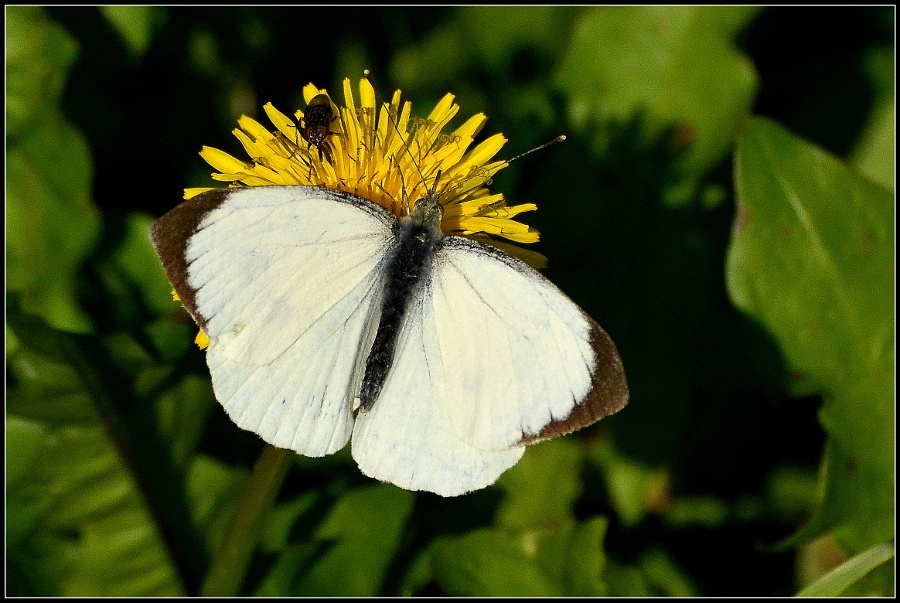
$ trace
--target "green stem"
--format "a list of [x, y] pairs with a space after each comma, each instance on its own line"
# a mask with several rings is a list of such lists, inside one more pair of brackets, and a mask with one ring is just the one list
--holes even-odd
[[267, 445], [256, 464], [245, 486], [234, 513], [231, 523], [220, 547], [215, 554], [209, 571], [200, 591], [201, 596], [216, 597], [226, 597], [238, 595], [252, 555], [256, 546], [262, 524], [272, 505], [295, 455], [294, 451], [282, 449]]

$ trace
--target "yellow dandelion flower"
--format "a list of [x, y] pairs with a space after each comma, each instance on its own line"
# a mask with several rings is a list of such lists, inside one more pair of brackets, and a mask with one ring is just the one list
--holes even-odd
[[[390, 102], [377, 108], [375, 92], [367, 78], [360, 81], [358, 105], [349, 80], [345, 78], [343, 88], [344, 106], [332, 105], [333, 120], [328, 126], [330, 133], [316, 145], [306, 139], [301, 124], [305, 124], [303, 112], [297, 111], [293, 121], [268, 102], [263, 108], [276, 130], [271, 131], [249, 117], [242, 116], [234, 133], [251, 159], [242, 161], [218, 149], [204, 146], [200, 154], [217, 172], [211, 177], [232, 187], [276, 185], [314, 185], [345, 191], [377, 203], [398, 217], [407, 215], [412, 204], [435, 187], [444, 211], [440, 229], [447, 235], [469, 235], [481, 233], [502, 237], [518, 243], [535, 243], [540, 236], [536, 230], [515, 220], [517, 214], [537, 209], [533, 203], [507, 207], [502, 194], [492, 194], [488, 188], [494, 174], [508, 164], [505, 160], [491, 161], [507, 140], [502, 134], [496, 134], [469, 149], [487, 119], [483, 113], [475, 114], [449, 135], [441, 131], [459, 110], [452, 94], [445, 95], [426, 119], [411, 118], [411, 102], [401, 103], [401, 91], [395, 91]], [[328, 91], [309, 84], [302, 90], [307, 103], [320, 94], [328, 95]], [[184, 190], [186, 200], [211, 188], [192, 188]]]
[[[411, 102], [400, 103], [401, 90], [395, 91], [390, 102], [376, 110], [376, 95], [371, 83], [365, 77], [360, 81], [358, 107], [348, 77], [343, 84], [344, 106], [331, 105], [332, 122], [327, 125], [328, 135], [310, 137], [303, 128], [309, 126], [302, 111], [297, 111], [293, 120], [268, 103], [262, 107], [275, 129], [271, 131], [253, 119], [243, 115], [238, 121], [239, 128], [233, 130], [250, 159], [246, 162], [213, 147], [203, 146], [200, 156], [219, 172], [211, 174], [214, 180], [228, 183], [229, 187], [280, 185], [310, 185], [342, 190], [372, 201], [399, 217], [407, 215], [415, 201], [435, 189], [443, 209], [441, 231], [449, 235], [490, 234], [519, 243], [536, 243], [540, 237], [538, 231], [514, 219], [518, 214], [537, 209], [533, 203], [507, 207], [502, 194], [493, 194], [487, 189], [494, 174], [509, 164], [504, 160], [491, 161], [507, 141], [503, 134], [496, 134], [468, 150], [488, 118], [482, 113], [475, 114], [449, 135], [441, 131], [459, 111], [452, 94], [446, 94], [425, 119], [411, 118]], [[546, 263], [542, 255], [522, 250], [520, 254], [506, 246], [501, 247], [537, 267]], [[306, 104], [322, 94], [331, 99], [327, 91], [310, 83], [302, 90]], [[201, 329], [194, 342], [203, 350], [209, 345], [209, 339]], [[189, 199], [213, 188], [186, 188], [184, 198]]]

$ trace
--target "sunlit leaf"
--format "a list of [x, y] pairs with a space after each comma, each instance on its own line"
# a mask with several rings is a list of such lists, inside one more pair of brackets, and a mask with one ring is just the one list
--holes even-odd
[[835, 158], [793, 136], [771, 122], [760, 119], [750, 122], [739, 144], [736, 160], [736, 183], [739, 203], [727, 265], [728, 290], [735, 304], [764, 324], [778, 341], [792, 377], [790, 385], [797, 396], [821, 392], [825, 401], [819, 417], [830, 436], [822, 473], [824, 497], [814, 519], [796, 537], [807, 538], [830, 528], [855, 553], [893, 534], [894, 325], [893, 314], [894, 294], [893, 195], [852, 171]]
[[[67, 596], [154, 596], [177, 595], [182, 592], [171, 562], [129, 472], [123, 465], [102, 427], [79, 426], [48, 430], [49, 438], [38, 454], [30, 474], [19, 482], [18, 489], [40, 492], [42, 505], [33, 508], [42, 511], [23, 547], [27, 553], [37, 542], [55, 539], [61, 544], [73, 534], [77, 536], [69, 556], [69, 564], [47, 583], [58, 582], [60, 590], [56, 594]], [[56, 558], [61, 551], [56, 549], [45, 553]], [[41, 571], [42, 565], [31, 565], [35, 571]]]
[[121, 243], [114, 252], [112, 259], [115, 265], [128, 279], [129, 283], [135, 287], [152, 311], [158, 314], [170, 313], [178, 305], [173, 303], [171, 288], [159, 264], [159, 259], [150, 242], [150, 227], [157, 218], [147, 214], [134, 212], [128, 215], [124, 226], [125, 230]]
[[895, 104], [894, 81], [894, 47], [878, 48], [867, 55], [867, 65], [870, 78], [876, 91], [875, 103], [868, 122], [859, 140], [850, 157], [851, 163], [862, 173], [877, 183], [892, 191], [894, 190], [895, 170]]
[[[684, 163], [685, 174], [694, 179], [721, 160], [730, 149], [735, 131], [752, 105], [757, 87], [756, 71], [749, 59], [738, 50], [733, 39], [754, 17], [759, 9], [743, 7], [598, 7], [585, 12], [577, 19], [569, 46], [556, 74], [556, 83], [567, 94], [570, 121], [579, 131], [594, 123], [602, 129], [611, 123], [625, 123], [639, 115], [645, 118], [649, 137], [655, 136], [662, 128], [673, 127], [673, 145], [687, 150]], [[684, 198], [690, 188], [680, 194]]]
[[[18, 533], [19, 544], [12, 552], [22, 582], [40, 585], [36, 592], [64, 596], [157, 596], [182, 594], [182, 586], [133, 471], [128, 468], [109, 431], [111, 424], [103, 420], [94, 405], [95, 397], [85, 386], [87, 361], [77, 370], [61, 360], [80, 353], [68, 335], [12, 315], [10, 321], [24, 345], [7, 363], [18, 384], [10, 391], [9, 421], [14, 421], [15, 458], [32, 457], [15, 483], [17, 493], [10, 508], [25, 533]], [[41, 341], [42, 349], [58, 348], [52, 359], [31, 349], [31, 341]]]
[[499, 597], [519, 596], [523, 597], [562, 596], [562, 586], [541, 567], [535, 558], [537, 552], [529, 542], [529, 537], [517, 540], [501, 530], [477, 530], [445, 542], [436, 549], [433, 560], [436, 581], [448, 595], [458, 596]]

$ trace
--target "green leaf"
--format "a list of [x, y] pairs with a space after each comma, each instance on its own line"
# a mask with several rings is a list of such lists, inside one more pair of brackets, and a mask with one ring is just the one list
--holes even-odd
[[610, 501], [624, 526], [632, 526], [638, 524], [648, 512], [658, 511], [661, 507], [667, 505], [670, 487], [668, 474], [665, 470], [653, 469], [619, 454], [609, 441], [598, 441], [592, 446], [590, 459], [598, 465], [604, 476], [609, 493]]
[[498, 483], [507, 493], [496, 513], [496, 525], [513, 529], [559, 525], [571, 518], [575, 501], [581, 493], [582, 486], [580, 477], [582, 450], [579, 441], [572, 439], [558, 439], [530, 447], [517, 465], [501, 477]]
[[41, 451], [49, 444], [50, 435], [45, 427], [39, 423], [14, 416], [6, 416], [6, 466], [7, 502], [6, 506], [7, 520], [7, 555], [15, 555], [21, 544], [48, 511], [52, 503], [45, 497], [43, 488], [29, 481], [29, 473]]
[[[16, 492], [28, 492], [36, 504], [30, 507], [21, 503], [14, 507], [16, 522], [22, 522], [23, 510], [33, 510], [28, 533], [12, 553], [22, 569], [39, 587], [38, 594], [66, 596], [178, 596], [182, 591], [171, 562], [130, 474], [122, 464], [104, 429], [98, 426], [72, 426], [46, 430], [49, 436], [41, 447], [29, 474], [18, 482]], [[64, 561], [54, 575], [46, 576], [47, 566], [55, 561]], [[71, 534], [78, 535], [71, 541]]]
[[522, 597], [561, 596], [563, 592], [560, 584], [549, 575], [535, 559], [537, 553], [534, 533], [527, 533], [521, 538], [515, 539], [504, 531], [483, 529], [473, 531], [457, 538], [448, 539], [436, 548], [432, 563], [436, 581], [447, 594], [455, 596], [502, 597], [518, 596]]
[[90, 325], [75, 297], [75, 277], [80, 264], [96, 241], [99, 228], [99, 213], [90, 201], [91, 161], [87, 145], [81, 134], [60, 116], [58, 103], [66, 72], [75, 55], [75, 44], [64, 32], [47, 20], [39, 10], [13, 6], [7, 12], [7, 60], [10, 94], [8, 110], [13, 127], [7, 129], [7, 289], [22, 293], [22, 308], [40, 316], [58, 328], [78, 332], [89, 332]]
[[11, 6], [6, 8], [6, 134], [8, 140], [18, 135], [34, 121], [42, 118], [43, 113], [56, 106], [64, 85], [67, 71], [77, 55], [77, 44], [69, 34], [48, 19], [40, 8], [31, 6]]
[[595, 517], [581, 523], [568, 520], [561, 525], [512, 531], [497, 528], [476, 530], [461, 536], [444, 538], [433, 545], [432, 566], [434, 579], [448, 595], [463, 596], [605, 596], [606, 589], [601, 577], [606, 563], [606, 557], [602, 546], [608, 523], [605, 518]]
[[648, 583], [657, 589], [663, 596], [672, 597], [694, 597], [698, 595], [697, 588], [689, 578], [663, 550], [655, 549], [644, 554], [640, 561], [640, 567]]
[[894, 541], [874, 546], [870, 549], [855, 556], [828, 573], [817, 581], [797, 593], [797, 597], [829, 597], [840, 596], [846, 589], [875, 568], [894, 557], [895, 553]]
[[48, 116], [7, 151], [7, 266], [8, 290], [21, 292], [23, 309], [40, 316], [57, 328], [78, 332], [87, 332], [90, 328], [88, 320], [76, 302], [75, 282], [78, 269], [97, 239], [100, 217], [89, 198], [90, 174], [90, 159], [86, 145], [80, 134], [59, 118]]
[[44, 444], [47, 437], [47, 430], [38, 423], [13, 416], [6, 416], [6, 475], [7, 483], [14, 483], [21, 478], [32, 463], [40, 448]]
[[298, 576], [302, 574], [322, 551], [322, 547], [315, 543], [308, 542], [287, 546], [279, 555], [274, 564], [253, 594], [256, 597], [283, 597], [287, 594], [295, 591], [294, 586]]
[[372, 486], [353, 490], [344, 495], [315, 533], [315, 540], [327, 545], [314, 564], [296, 582], [291, 593], [301, 596], [374, 596], [378, 594], [386, 570], [401, 540], [405, 523], [412, 510], [413, 497], [411, 493], [386, 484]]
[[262, 530], [260, 546], [264, 551], [273, 553], [282, 551], [289, 547], [291, 531], [300, 516], [312, 510], [314, 506], [322, 501], [322, 494], [317, 491], [307, 491], [285, 503], [276, 505], [269, 514]]
[[186, 468], [194, 457], [206, 426], [206, 419], [215, 406], [215, 402], [209, 378], [188, 375], [174, 386], [157, 397], [156, 416], [175, 463], [182, 468]]
[[192, 502], [193, 521], [198, 525], [205, 536], [209, 550], [218, 550], [228, 527], [243, 486], [247, 479], [248, 475], [246, 470], [233, 468], [203, 455], [196, 455], [193, 459], [187, 478], [188, 493]]
[[[540, 57], [553, 57], [566, 39], [565, 33], [576, 9], [556, 6], [477, 6], [456, 8], [451, 19], [431, 29], [422, 41], [395, 54], [391, 66], [391, 74], [395, 81], [406, 90], [420, 90], [445, 84], [458, 78], [465, 69], [475, 66], [496, 73], [510, 69], [514, 53], [527, 48]], [[455, 93], [462, 94], [458, 85]]]
[[869, 52], [866, 56], [867, 70], [876, 90], [875, 104], [866, 126], [850, 157], [850, 161], [860, 172], [868, 177], [874, 182], [892, 191], [894, 190], [895, 169], [895, 107], [894, 80], [894, 47], [883, 47]]
[[608, 526], [607, 518], [595, 517], [581, 523], [572, 523], [556, 532], [539, 539], [537, 560], [548, 574], [562, 586], [563, 596], [597, 597], [607, 595], [606, 586], [601, 577], [606, 564], [606, 557], [602, 546]]
[[[556, 83], [568, 96], [569, 118], [575, 129], [582, 130], [593, 123], [602, 129], [610, 123], [626, 123], [639, 114], [645, 117], [648, 137], [655, 138], [664, 128], [675, 127], [681, 145], [688, 147], [683, 166], [685, 176], [694, 180], [722, 159], [731, 148], [734, 134], [752, 105], [757, 87], [755, 67], [735, 46], [734, 37], [752, 20], [759, 9], [744, 7], [686, 7], [599, 7], [585, 12], [576, 22], [569, 46], [555, 76]], [[693, 191], [690, 186], [677, 195], [684, 197]]]
[[[140, 463], [122, 419], [113, 408], [110, 395], [112, 376], [101, 373], [99, 360], [83, 356], [89, 340], [92, 356], [105, 357], [99, 338], [77, 338], [50, 328], [33, 317], [19, 315], [14, 307], [8, 321], [23, 345], [8, 361], [8, 369], [16, 384], [9, 392], [8, 420], [20, 424], [12, 433], [17, 447], [12, 456], [30, 455], [32, 459], [15, 483], [16, 496], [9, 505], [18, 529], [19, 544], [10, 552], [19, 587], [34, 595], [81, 596], [158, 596], [183, 594], [182, 585], [144, 492], [150, 480], [137, 481], [146, 465]], [[157, 453], [152, 460], [154, 470], [164, 475], [164, 461]], [[46, 437], [25, 439], [24, 425]], [[153, 427], [145, 424], [141, 437], [152, 440]], [[132, 452], [125, 463], [126, 447]]]
[[727, 261], [727, 287], [734, 304], [766, 326], [778, 342], [792, 378], [790, 385], [794, 395], [822, 394], [825, 401], [819, 417], [829, 436], [822, 476], [824, 497], [814, 518], [794, 539], [807, 538], [831, 528], [851, 551], [858, 552], [893, 535], [894, 363], [894, 264], [893, 195], [870, 182], [833, 157], [795, 137], [770, 121], [757, 119], [750, 122], [738, 146], [736, 161], [737, 214]]
[[623, 564], [610, 560], [604, 573], [604, 578], [608, 586], [609, 596], [614, 597], [650, 597], [656, 594], [650, 587], [643, 572], [637, 567]]
[[137, 55], [143, 54], [149, 46], [154, 31], [164, 23], [168, 15], [164, 8], [149, 6], [101, 6], [100, 11], [121, 37], [132, 52]]
[[[542, 57], [551, 57], [559, 53], [566, 40], [565, 32], [576, 10], [571, 7], [534, 5], [530, 6], [470, 6], [457, 8], [459, 30], [467, 44], [466, 48], [474, 60], [485, 63], [490, 70], [496, 71], [511, 63], [515, 52], [528, 48]], [[524, 37], [521, 32], [529, 32]]]

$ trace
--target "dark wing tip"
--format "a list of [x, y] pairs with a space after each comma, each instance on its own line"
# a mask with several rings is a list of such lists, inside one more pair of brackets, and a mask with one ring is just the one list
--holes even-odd
[[591, 326], [591, 343], [595, 353], [595, 360], [591, 390], [573, 409], [565, 419], [550, 422], [537, 434], [526, 434], [518, 444], [529, 444], [567, 434], [592, 424], [622, 409], [628, 403], [629, 391], [623, 365], [616, 346], [604, 330], [590, 318]]
[[182, 203], [161, 217], [151, 226], [150, 233], [152, 243], [156, 250], [166, 275], [185, 307], [201, 327], [206, 327], [206, 320], [197, 312], [195, 292], [188, 284], [188, 265], [186, 257], [186, 248], [190, 239], [207, 213], [219, 206], [228, 197], [229, 189], [217, 189], [200, 194]]

